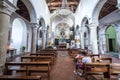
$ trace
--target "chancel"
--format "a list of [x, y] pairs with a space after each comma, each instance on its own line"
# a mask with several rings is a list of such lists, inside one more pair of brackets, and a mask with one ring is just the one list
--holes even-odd
[[40, 80], [120, 80], [120, 16], [120, 0], [0, 0], [0, 80]]

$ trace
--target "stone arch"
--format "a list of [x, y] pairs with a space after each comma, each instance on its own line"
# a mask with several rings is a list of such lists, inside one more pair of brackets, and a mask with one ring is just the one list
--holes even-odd
[[46, 26], [44, 18], [41, 17], [39, 21], [39, 27], [42, 27], [42, 29], [46, 29], [45, 24]]
[[[32, 23], [36, 23], [37, 22], [37, 18], [34, 7], [33, 6], [31, 2], [29, 1], [31, 0], [21, 0], [26, 6], [30, 15], [30, 19]], [[17, 4], [18, 0], [14, 0], [14, 3], [17, 7]]]
[[18, 49], [17, 50], [18, 55], [21, 51], [21, 49], [23, 46], [27, 47], [27, 27], [25, 22], [23, 22], [25, 21], [19, 18], [15, 18], [17, 19], [14, 19], [12, 27], [12, 31], [11, 40], [11, 44], [10, 42], [11, 47]]
[[107, 51], [109, 52], [113, 51], [111, 52], [114, 52], [118, 51], [117, 39], [115, 27], [111, 25], [108, 25], [106, 28], [105, 32], [106, 42]]
[[98, 19], [100, 11], [105, 3], [108, 1], [106, 0], [99, 0], [96, 5], [93, 11], [92, 15], [91, 22], [93, 22], [97, 24], [98, 24]]
[[89, 18], [88, 17], [84, 17], [82, 20], [81, 25], [81, 30], [83, 26], [84, 27], [86, 27], [84, 26], [89, 27], [88, 25], [90, 22], [89, 23]]
[[81, 47], [84, 48], [88, 49], [90, 45], [90, 33], [89, 22], [89, 18], [88, 17], [84, 17], [81, 23], [81, 40], [82, 44], [81, 42]]

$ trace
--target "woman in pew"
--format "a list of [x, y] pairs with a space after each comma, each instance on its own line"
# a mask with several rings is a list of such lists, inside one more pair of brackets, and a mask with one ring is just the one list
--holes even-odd
[[77, 71], [80, 64], [81, 66], [82, 62], [82, 58], [84, 57], [83, 53], [85, 52], [80, 52], [82, 51], [78, 52], [78, 53], [74, 59], [75, 64], [75, 68], [74, 72], [77, 76]]
[[76, 74], [80, 74], [78, 75], [82, 76], [82, 73], [77, 71], [79, 70], [77, 69], [81, 69], [84, 70], [84, 63], [92, 63], [92, 60], [90, 56], [88, 56], [86, 51], [84, 51], [80, 53], [84, 56], [80, 59], [78, 59], [78, 62], [77, 60], [75, 70], [74, 73]]
[[82, 53], [79, 51], [77, 55], [75, 56], [74, 61], [75, 63], [80, 61], [77, 60], [84, 58], [82, 57], [84, 57]]

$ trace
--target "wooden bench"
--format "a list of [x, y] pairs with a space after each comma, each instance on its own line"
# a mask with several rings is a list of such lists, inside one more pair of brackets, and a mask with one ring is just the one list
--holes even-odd
[[86, 80], [87, 80], [87, 76], [90, 75], [103, 75], [103, 79], [104, 79], [110, 80], [109, 69], [110, 69], [110, 65], [107, 63], [87, 63], [86, 62], [85, 67], [83, 71], [83, 75], [84, 74]]
[[87, 55], [91, 57], [92, 58], [96, 58], [94, 57], [100, 58], [100, 55], [98, 54], [89, 54]]
[[68, 52], [71, 57], [74, 58], [77, 54], [79, 50], [77, 49], [69, 49], [69, 52]]
[[112, 63], [112, 58], [94, 58], [93, 62], [101, 62], [99, 63], [106, 62], [104, 63], [108, 62], [106, 63]]
[[117, 75], [120, 80], [120, 63], [113, 63], [111, 64], [110, 65], [110, 75]]
[[[110, 67], [108, 71], [109, 71], [108, 74], [109, 72], [108, 76], [109, 74], [110, 80], [119, 80], [120, 78], [120, 63], [107, 63], [109, 66]], [[101, 76], [94, 76], [96, 75], [92, 76], [96, 78], [94, 79], [98, 79], [98, 77], [103, 77]]]
[[0, 75], [0, 80], [41, 80], [41, 76], [20, 76], [8, 75]]
[[54, 53], [55, 57], [57, 57], [57, 52], [53, 51], [40, 51], [36, 53], [46, 53], [48, 54], [51, 53], [49, 54]]
[[[51, 63], [50, 61], [44, 61], [40, 62], [11, 62], [5, 63], [5, 68], [6, 72], [11, 71], [25, 72], [26, 72], [27, 77], [29, 75], [30, 77], [31, 73], [35, 72], [39, 72], [43, 73], [43, 72], [48, 74], [48, 79], [50, 79]], [[19, 68], [15, 68], [16, 66], [19, 66]], [[8, 67], [12, 66], [11, 67], [11, 68]], [[14, 66], [15, 66], [15, 67], [14, 67]]]
[[52, 52], [56, 54], [58, 54], [57, 50], [53, 49], [41, 49], [36, 52], [44, 52], [42, 51], [47, 52]]
[[51, 61], [53, 65], [54, 63], [54, 58], [50, 56], [22, 56], [21, 58], [21, 62], [22, 62], [26, 61], [24, 60], [32, 62], [34, 61], [36, 62], [43, 61]]
[[52, 56], [55, 60], [56, 56], [54, 53], [53, 53], [30, 53], [30, 56]]

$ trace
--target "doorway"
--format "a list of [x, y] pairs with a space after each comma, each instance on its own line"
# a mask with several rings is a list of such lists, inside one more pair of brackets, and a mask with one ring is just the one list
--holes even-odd
[[118, 51], [118, 48], [116, 39], [116, 35], [115, 28], [113, 26], [109, 26], [106, 30], [106, 34], [105, 32], [106, 36], [106, 40], [107, 52], [114, 52]]
[[115, 41], [114, 39], [108, 39], [109, 45], [109, 51], [112, 52], [114, 51], [114, 47]]

